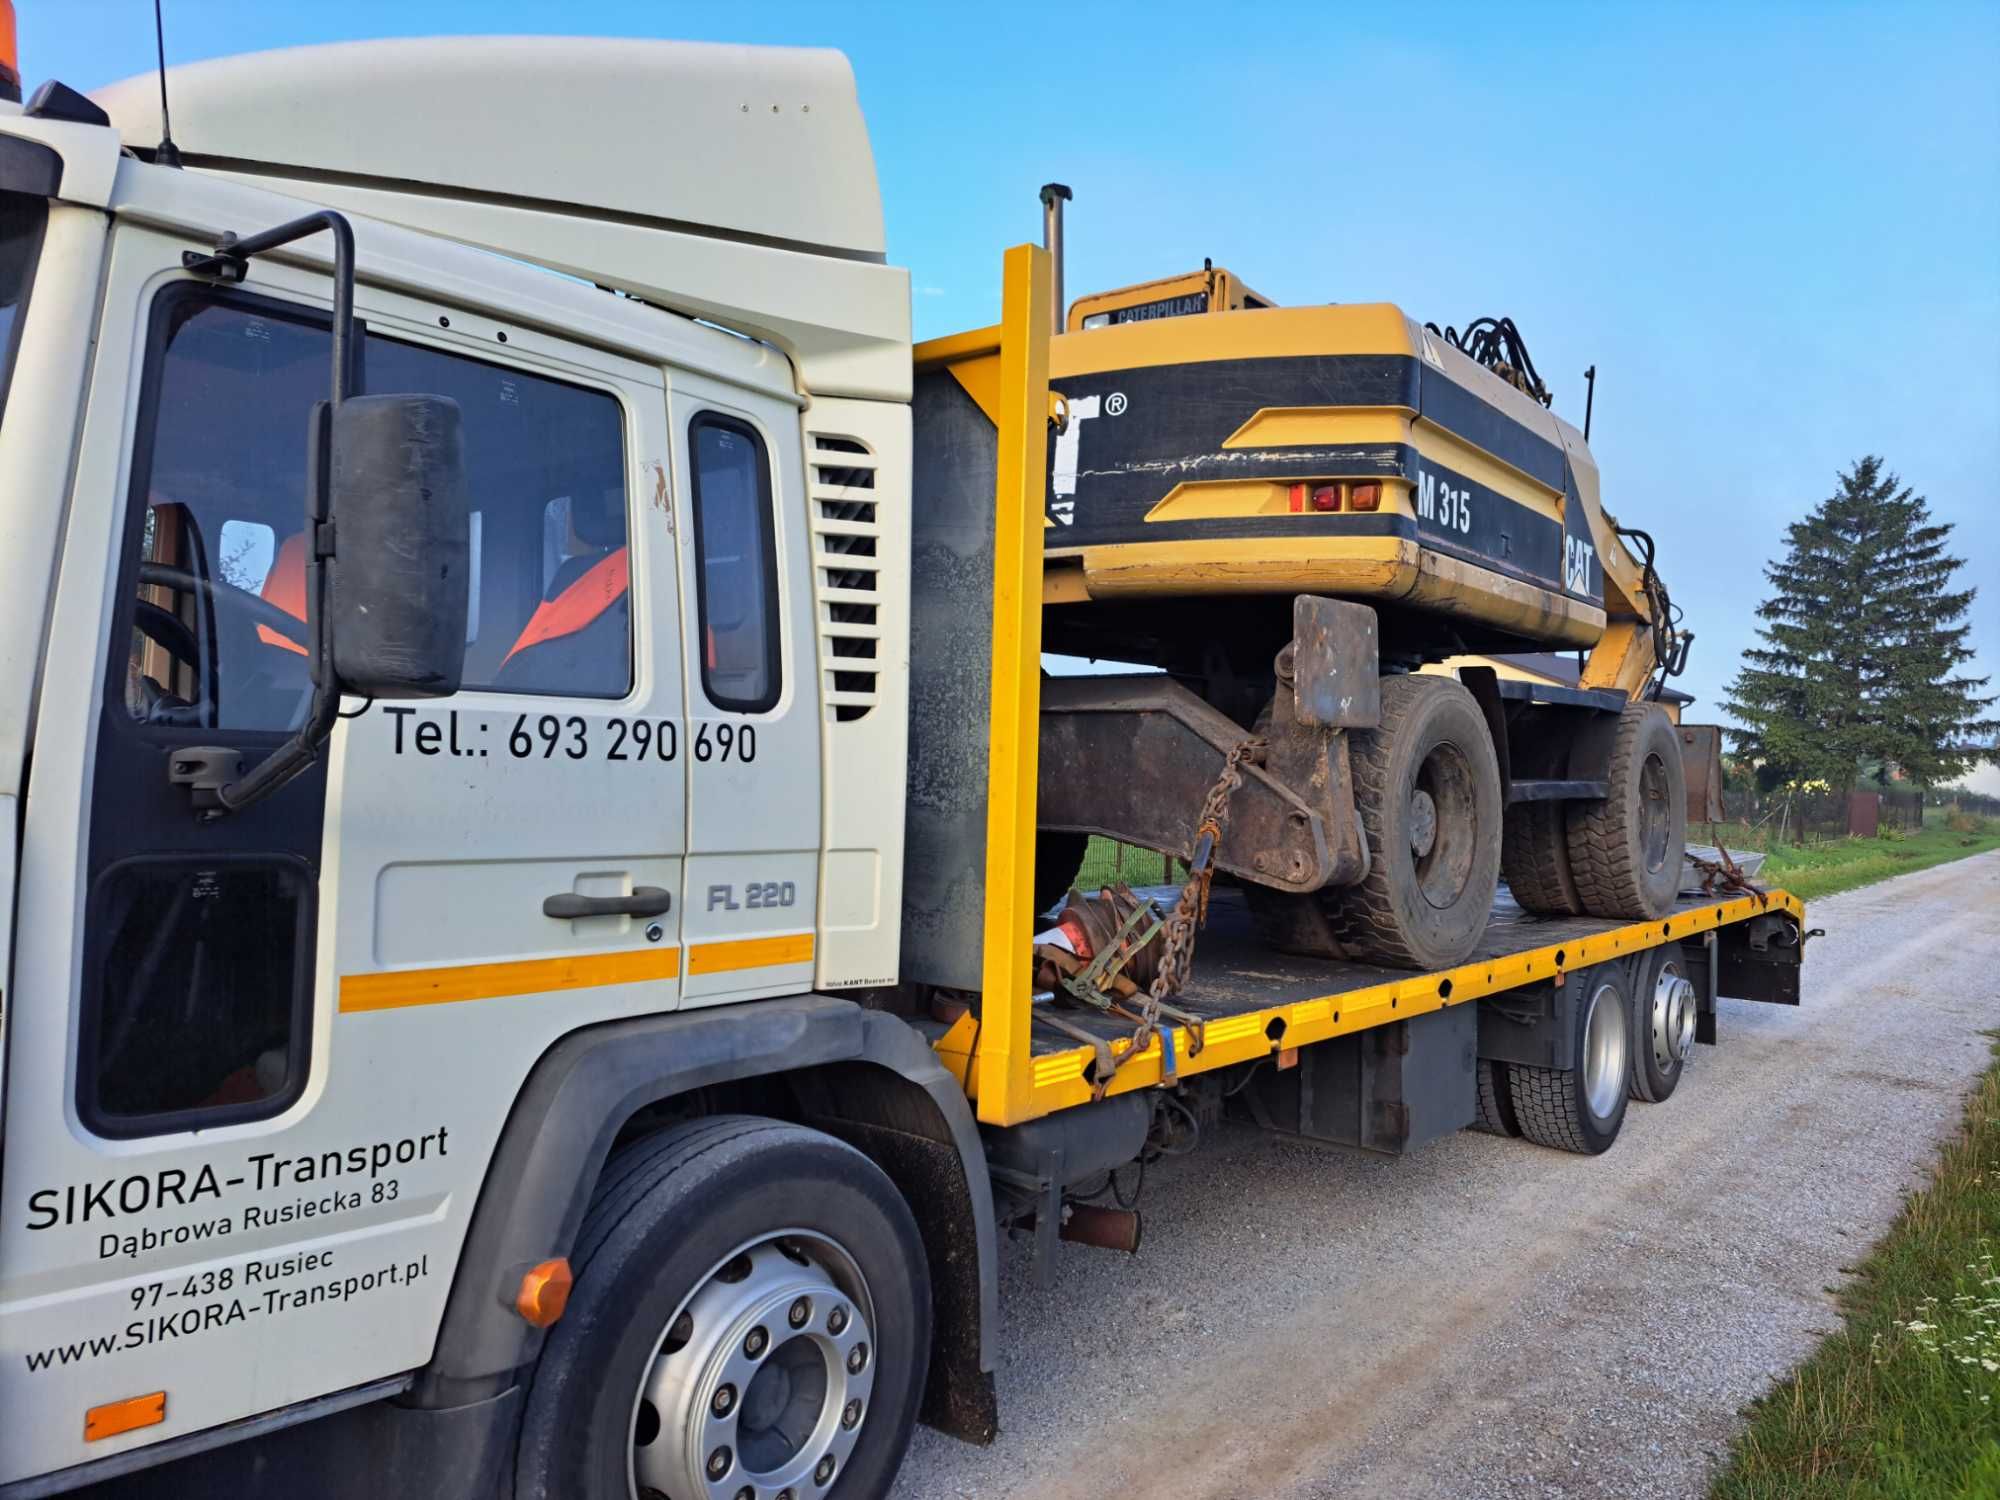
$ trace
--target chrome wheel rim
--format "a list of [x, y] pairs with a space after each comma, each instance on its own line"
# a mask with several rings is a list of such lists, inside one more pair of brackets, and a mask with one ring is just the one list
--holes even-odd
[[1614, 984], [1602, 983], [1591, 996], [1584, 1026], [1583, 1070], [1586, 1100], [1594, 1117], [1608, 1119], [1627, 1090], [1629, 1071], [1628, 1035], [1623, 1005]]
[[635, 1398], [631, 1428], [630, 1492], [639, 1500], [804, 1500], [824, 1493], [844, 1471], [868, 1419], [876, 1352], [872, 1303], [859, 1269], [842, 1247], [824, 1236], [794, 1230], [771, 1235], [743, 1247], [713, 1267], [668, 1322]]
[[1649, 1040], [1656, 1068], [1665, 1073], [1687, 1059], [1692, 1050], [1697, 1007], [1694, 988], [1675, 961], [1669, 960], [1658, 971], [1651, 1000]]

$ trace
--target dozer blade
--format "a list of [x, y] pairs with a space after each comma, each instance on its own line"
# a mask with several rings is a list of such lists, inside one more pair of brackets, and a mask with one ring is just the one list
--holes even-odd
[[1720, 755], [1722, 729], [1718, 726], [1681, 724], [1679, 730], [1686, 790], [1687, 823], [1721, 822], [1725, 816], [1722, 798], [1723, 776]]

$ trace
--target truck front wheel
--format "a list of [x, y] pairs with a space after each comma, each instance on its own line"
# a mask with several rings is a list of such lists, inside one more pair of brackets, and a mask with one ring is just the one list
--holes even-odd
[[677, 1127], [625, 1148], [609, 1164], [574, 1246], [574, 1289], [534, 1368], [517, 1462], [517, 1494], [524, 1500], [727, 1500], [879, 1495], [887, 1490], [909, 1442], [927, 1368], [931, 1306], [924, 1250], [911, 1212], [887, 1177], [861, 1153], [827, 1135], [771, 1120], [723, 1116]]

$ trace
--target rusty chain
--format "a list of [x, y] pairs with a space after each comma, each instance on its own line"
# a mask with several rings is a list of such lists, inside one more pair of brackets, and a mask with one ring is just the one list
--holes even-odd
[[[1156, 1033], [1168, 998], [1184, 988], [1190, 976], [1197, 932], [1206, 922], [1215, 853], [1227, 828], [1229, 801], [1243, 783], [1243, 765], [1261, 756], [1267, 747], [1266, 739], [1251, 735], [1227, 753], [1221, 773], [1211, 787], [1200, 810], [1188, 878], [1164, 924], [1162, 955], [1141, 1011], [1141, 1021], [1126, 1057], [1138, 1056]], [[1191, 1038], [1189, 1056], [1198, 1055], [1205, 1041], [1199, 1018], [1187, 1017]]]

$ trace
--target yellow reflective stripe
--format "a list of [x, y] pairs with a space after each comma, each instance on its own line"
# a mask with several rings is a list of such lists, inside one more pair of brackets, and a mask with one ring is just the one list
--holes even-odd
[[615, 984], [672, 979], [679, 974], [679, 949], [652, 947], [645, 950], [575, 955], [555, 958], [347, 975], [340, 979], [339, 1008], [343, 1013], [371, 1011], [588, 988]]
[[691, 945], [688, 955], [688, 972], [690, 976], [735, 971], [752, 968], [812, 962], [815, 949], [814, 936], [811, 932]]

